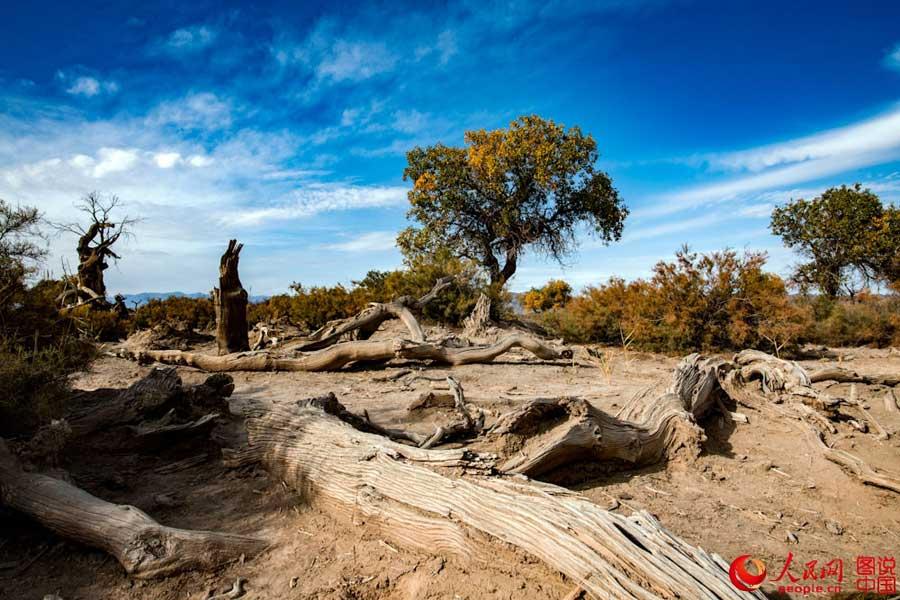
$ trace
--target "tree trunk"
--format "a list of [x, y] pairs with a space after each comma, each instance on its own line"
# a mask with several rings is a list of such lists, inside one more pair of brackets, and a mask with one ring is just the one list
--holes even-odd
[[213, 295], [217, 324], [216, 339], [220, 355], [249, 350], [249, 342], [247, 316], [248, 294], [242, 287], [238, 272], [239, 254], [243, 246], [232, 239], [220, 260], [219, 279], [219, 287], [213, 289]]
[[581, 462], [622, 461], [638, 466], [652, 464], [680, 456], [692, 461], [699, 455], [706, 436], [696, 422], [715, 405], [715, 394], [719, 392], [718, 376], [729, 367], [724, 360], [692, 354], [681, 361], [676, 369], [672, 384], [662, 395], [638, 394], [615, 416], [607, 415], [580, 398], [536, 399], [501, 417], [489, 432], [501, 445], [501, 455], [506, 447], [517, 448], [516, 452], [504, 460], [499, 468], [502, 472], [523, 474], [534, 477], [543, 475], [559, 467]]
[[569, 577], [594, 597], [645, 600], [664, 598], [720, 599], [763, 598], [760, 593], [742, 594], [729, 581], [727, 562], [675, 537], [646, 511], [627, 517], [608, 512], [573, 491], [515, 476], [478, 476], [491, 466], [493, 459], [464, 450], [427, 450], [398, 444], [378, 435], [360, 432], [328, 412], [336, 410], [317, 402], [249, 407], [247, 424], [249, 447], [227, 455], [231, 466], [260, 461], [273, 475], [299, 491], [319, 507], [379, 526], [383, 535], [405, 546], [431, 553], [450, 553], [464, 560], [490, 560], [492, 539], [515, 546]]
[[456, 365], [490, 362], [515, 347], [522, 347], [543, 360], [571, 359], [572, 351], [567, 348], [556, 348], [535, 338], [520, 334], [512, 334], [491, 345], [470, 347], [459, 349], [443, 347], [439, 344], [398, 339], [389, 340], [345, 342], [298, 358], [277, 358], [264, 353], [254, 354], [237, 353], [221, 356], [172, 350], [157, 350], [137, 351], [122, 347], [114, 353], [118, 356], [142, 362], [159, 362], [165, 364], [190, 366], [213, 372], [252, 371], [330, 371], [337, 370], [353, 362], [364, 361], [381, 361], [393, 359], [428, 360], [443, 364]]
[[184, 571], [214, 569], [243, 555], [254, 555], [269, 545], [262, 539], [216, 532], [184, 530], [163, 526], [134, 506], [112, 504], [64, 481], [44, 475], [22, 471], [17, 459], [8, 451], [4, 441], [0, 438], [0, 504], [25, 514], [61, 536], [108, 552], [118, 560], [129, 574], [141, 579], [165, 576]]

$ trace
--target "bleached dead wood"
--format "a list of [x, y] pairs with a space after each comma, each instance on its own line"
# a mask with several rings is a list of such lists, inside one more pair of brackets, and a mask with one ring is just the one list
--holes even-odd
[[464, 337], [468, 339], [473, 339], [479, 337], [485, 333], [491, 322], [490, 312], [491, 310], [491, 301], [489, 297], [483, 293], [481, 293], [470, 315], [464, 319], [463, 323], [464, 329]]
[[[365, 520], [381, 528], [382, 535], [402, 545], [431, 553], [449, 553], [467, 560], [492, 558], [483, 536], [506, 542], [544, 561], [548, 566], [565, 574], [594, 597], [647, 600], [661, 598], [724, 599], [763, 598], [762, 594], [740, 594], [729, 581], [726, 562], [675, 537], [647, 512], [626, 517], [606, 511], [580, 495], [566, 489], [513, 476], [477, 476], [492, 464], [493, 459], [464, 450], [427, 450], [394, 443], [381, 436], [360, 432], [311, 401], [293, 404], [259, 405], [249, 407], [247, 424], [249, 447], [228, 456], [230, 465], [259, 461], [275, 476], [305, 494], [309, 501], [327, 510]], [[440, 467], [457, 467], [453, 472], [433, 470]]]
[[345, 342], [298, 358], [282, 358], [263, 353], [238, 353], [221, 356], [174, 350], [134, 350], [123, 347], [114, 353], [118, 356], [142, 362], [159, 362], [165, 364], [189, 366], [212, 372], [253, 371], [330, 371], [337, 370], [353, 362], [370, 361], [382, 361], [392, 359], [427, 360], [454, 366], [475, 363], [486, 363], [516, 347], [523, 348], [545, 361], [572, 357], [572, 351], [567, 348], [557, 348], [535, 338], [520, 334], [512, 334], [490, 345], [461, 348], [449, 348], [433, 343], [399, 339], [389, 340]]
[[840, 383], [861, 383], [871, 385], [882, 385], [890, 387], [900, 385], [900, 376], [893, 376], [875, 375], [871, 376], [861, 375], [853, 371], [839, 367], [834, 366], [830, 366], [810, 373], [809, 378], [811, 383], [826, 381], [834, 381]]
[[[813, 447], [828, 460], [837, 464], [865, 484], [879, 487], [900, 493], [900, 479], [879, 471], [869, 465], [862, 459], [848, 452], [833, 448], [827, 443], [823, 429], [835, 433], [835, 428], [828, 419], [835, 416], [842, 402], [812, 388], [812, 378], [796, 363], [783, 360], [761, 352], [748, 350], [738, 353], [735, 357], [736, 369], [726, 373], [720, 380], [721, 387], [736, 401], [775, 415], [796, 419], [804, 423], [813, 441]], [[856, 400], [847, 404], [858, 407]], [[754, 387], [757, 379], [760, 387]], [[882, 429], [881, 435], [888, 433]]]
[[165, 576], [184, 571], [213, 569], [242, 555], [251, 556], [263, 550], [268, 544], [259, 538], [208, 531], [193, 531], [162, 526], [136, 507], [106, 502], [65, 481], [44, 475], [22, 471], [17, 460], [0, 439], [0, 504], [29, 516], [62, 537], [103, 550], [113, 555], [130, 574], [138, 578], [149, 578]]
[[579, 398], [536, 399], [501, 417], [491, 430], [490, 435], [502, 440], [505, 445], [522, 448], [500, 465], [500, 471], [538, 476], [564, 465], [585, 461], [621, 460], [636, 465], [645, 465], [681, 456], [691, 460], [698, 456], [706, 436], [696, 421], [714, 406], [720, 373], [729, 367], [724, 360], [694, 354], [683, 359], [676, 369], [672, 383], [662, 395], [640, 394], [634, 398], [614, 416], [608, 415]]
[[397, 318], [406, 326], [413, 341], [425, 342], [425, 334], [411, 310], [420, 310], [439, 295], [439, 293], [452, 284], [454, 278], [449, 276], [440, 279], [435, 283], [431, 290], [418, 299], [403, 296], [389, 303], [370, 303], [368, 307], [353, 317], [329, 323], [313, 333], [305, 340], [294, 347], [301, 351], [310, 351], [319, 350], [338, 343], [343, 336], [355, 333], [356, 340], [367, 340], [388, 319]]

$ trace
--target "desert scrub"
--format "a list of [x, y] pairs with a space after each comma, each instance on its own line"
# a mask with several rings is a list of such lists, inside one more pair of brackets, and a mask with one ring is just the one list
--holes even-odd
[[543, 325], [570, 342], [620, 344], [627, 338], [635, 349], [676, 353], [744, 348], [759, 348], [778, 351], [801, 342], [810, 328], [811, 312], [805, 307], [791, 301], [784, 281], [776, 275], [764, 271], [765, 253], [747, 252], [741, 255], [731, 249], [702, 255], [683, 248], [672, 262], [661, 261], [654, 266], [652, 278], [628, 282], [614, 277], [605, 284], [587, 288], [563, 306], [547, 310], [539, 316]]

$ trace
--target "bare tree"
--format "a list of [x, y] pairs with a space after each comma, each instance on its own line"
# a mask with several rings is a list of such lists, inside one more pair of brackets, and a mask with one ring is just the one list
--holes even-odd
[[105, 197], [97, 192], [91, 192], [83, 197], [74, 207], [89, 216], [90, 221], [86, 228], [79, 223], [54, 224], [58, 231], [72, 233], [78, 236], [77, 250], [79, 261], [74, 289], [68, 289], [60, 297], [61, 302], [89, 303], [107, 306], [104, 272], [108, 267], [108, 259], [117, 260], [121, 257], [113, 251], [112, 247], [122, 236], [129, 237], [131, 233], [130, 228], [137, 220], [126, 215], [116, 222], [112, 215], [121, 204], [120, 199], [115, 194]]

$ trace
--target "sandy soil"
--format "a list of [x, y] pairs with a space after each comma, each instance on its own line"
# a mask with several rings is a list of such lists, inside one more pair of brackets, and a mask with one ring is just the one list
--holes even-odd
[[[74, 449], [65, 466], [75, 482], [103, 498], [140, 507], [167, 525], [266, 535], [275, 542], [270, 552], [211, 574], [187, 574], [160, 581], [134, 582], [108, 555], [61, 540], [11, 513], [0, 512], [0, 565], [15, 564], [0, 571], [0, 598], [38, 598], [55, 592], [65, 599], [201, 599], [211, 590], [225, 591], [238, 576], [247, 578], [247, 598], [384, 599], [563, 598], [574, 586], [531, 558], [498, 544], [491, 564], [475, 564], [410, 552], [387, 543], [366, 523], [332, 517], [304, 505], [301, 499], [259, 470], [226, 470], [212, 457], [204, 464], [169, 475], [154, 470], [183, 457], [207, 452], [203, 447], [164, 449], [153, 455], [118, 454], [105, 450], [101, 438], [93, 446]], [[704, 453], [694, 465], [675, 464], [611, 473], [587, 471], [587, 480], [571, 485], [602, 506], [619, 500], [618, 510], [648, 509], [676, 534], [729, 560], [748, 553], [765, 560], [771, 577], [780, 572], [789, 552], [795, 556], [791, 572], [801, 578], [805, 562], [844, 559], [844, 590], [854, 590], [856, 557], [900, 555], [900, 498], [895, 494], [860, 484], [812, 451], [805, 437], [789, 423], [773, 420], [743, 407], [751, 423], [731, 425], [716, 417], [706, 425], [709, 437]], [[512, 352], [492, 365], [471, 365], [453, 369], [453, 375], [463, 384], [468, 400], [498, 414], [533, 396], [578, 395], [612, 413], [636, 392], [669, 379], [677, 358], [609, 349], [605, 367], [590, 364], [584, 349], [578, 349], [574, 363], [536, 363], [524, 353]], [[384, 369], [333, 373], [237, 373], [233, 404], [258, 396], [285, 401], [332, 391], [352, 411], [368, 410], [373, 421], [433, 431], [429, 416], [410, 425], [404, 408], [423, 391], [445, 385], [429, 379], [375, 382], [401, 368], [419, 369], [427, 378], [440, 378], [448, 369], [392, 364]], [[842, 425], [837, 447], [851, 450], [879, 468], [900, 473], [900, 413], [884, 410], [884, 387], [860, 385], [859, 398], [893, 435], [885, 442]], [[127, 386], [150, 369], [121, 359], [105, 358], [76, 383], [83, 390]], [[843, 365], [865, 374], [900, 374], [900, 355], [883, 350], [843, 349]], [[205, 375], [192, 369], [178, 369], [185, 383], [201, 383]], [[849, 385], [815, 384], [838, 396], [847, 394]], [[810, 371], [834, 361], [822, 360], [801, 363]], [[789, 530], [798, 542], [787, 541]]]

